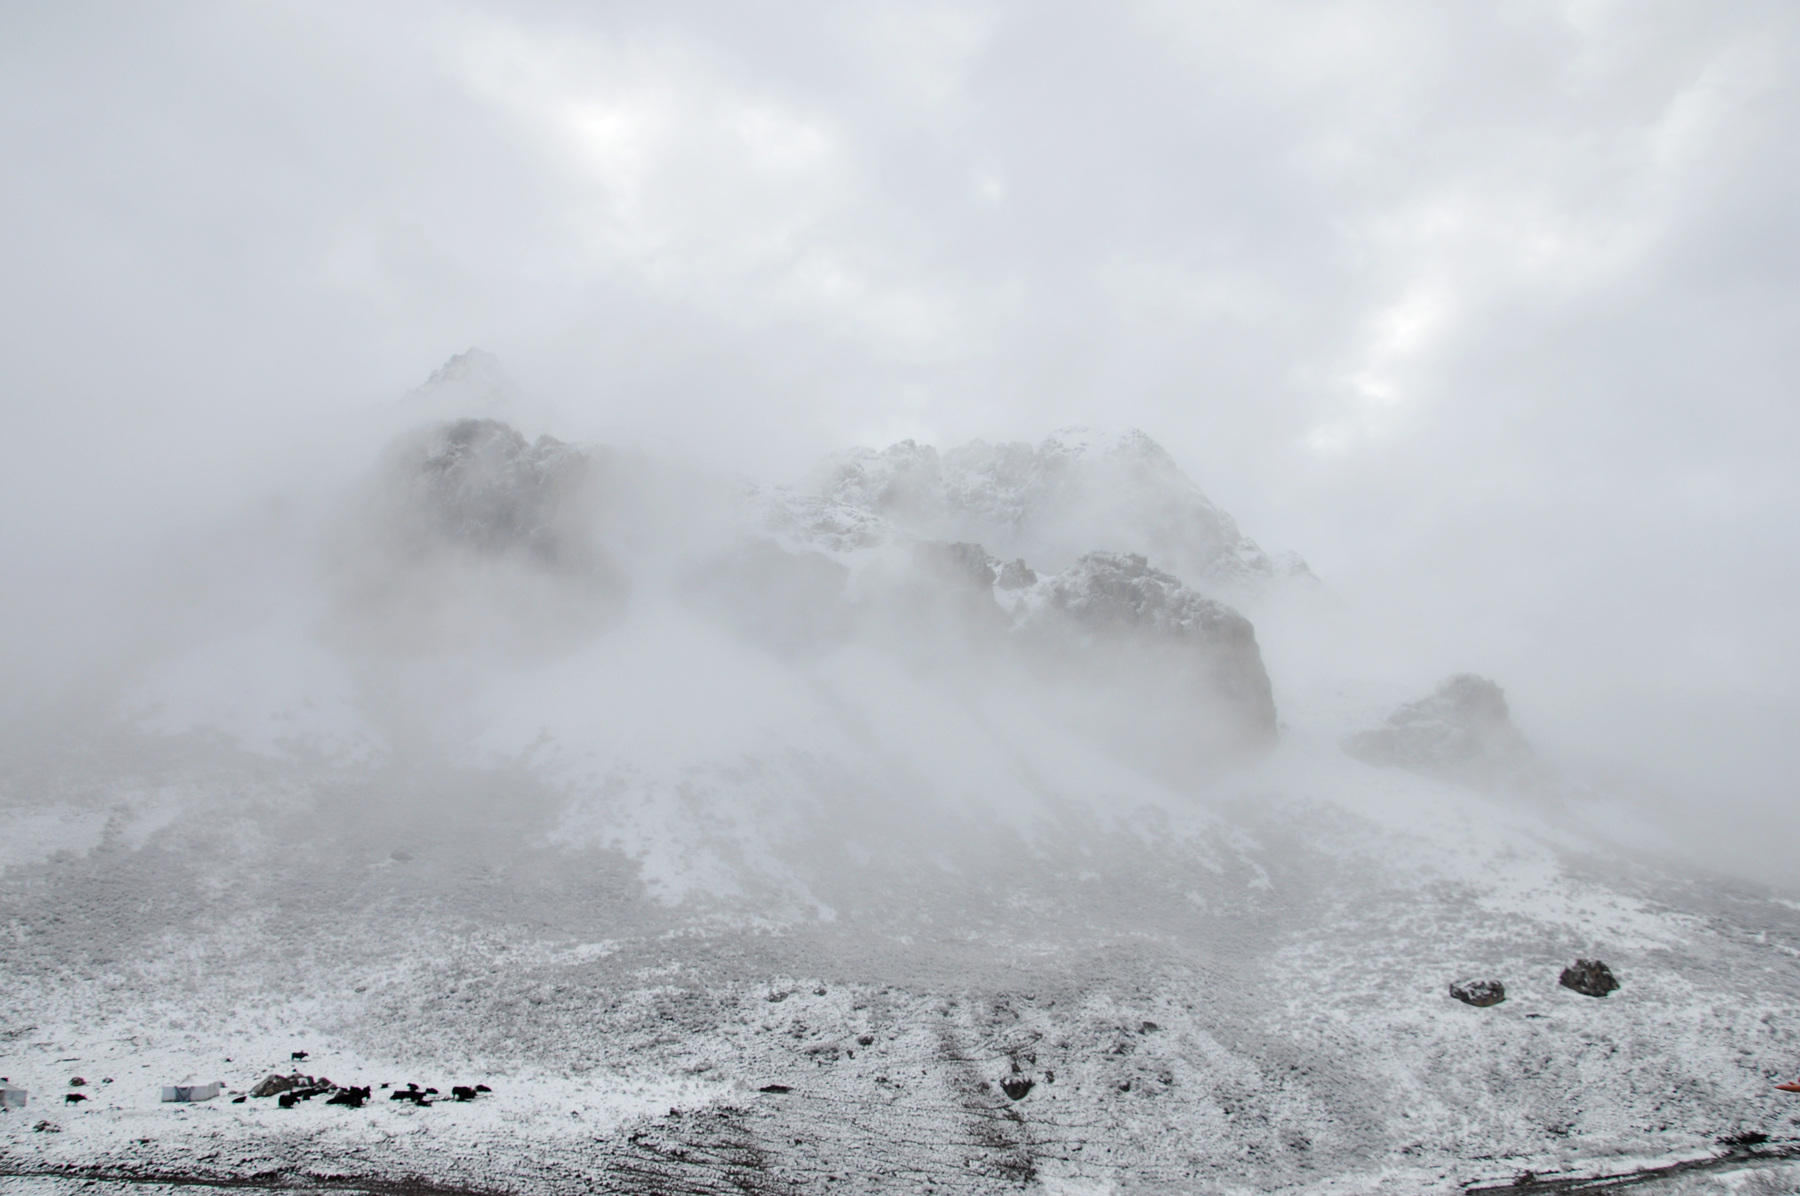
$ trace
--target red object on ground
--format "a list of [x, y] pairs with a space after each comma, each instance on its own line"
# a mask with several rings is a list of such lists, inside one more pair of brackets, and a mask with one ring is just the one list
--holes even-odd
[[1800, 1093], [1800, 1082], [1790, 1082], [1776, 1085], [1777, 1090]]

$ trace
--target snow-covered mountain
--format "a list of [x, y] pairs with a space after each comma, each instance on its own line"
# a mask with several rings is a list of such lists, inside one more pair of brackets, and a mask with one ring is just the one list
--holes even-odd
[[[620, 450], [526, 437], [485, 408], [453, 409], [369, 457], [366, 475], [281, 546], [265, 535], [207, 608], [231, 613], [140, 662], [56, 736], [12, 737], [0, 776], [1, 1076], [33, 1091], [28, 1115], [0, 1119], [0, 1173], [41, 1183], [344, 1176], [510, 1191], [1417, 1192], [1711, 1158], [1722, 1139], [1786, 1150], [1795, 1124], [1780, 1092], [1800, 1042], [1800, 900], [1627, 857], [1592, 833], [1588, 793], [1536, 758], [1496, 683], [1464, 675], [1402, 703], [1316, 682], [1292, 700], [1230, 596], [1281, 574], [1145, 435], [1056, 434], [1042, 444], [843, 453], [813, 486], [742, 485]], [[376, 1091], [368, 1108], [254, 1099], [162, 1106], [155, 1085], [219, 1079], [234, 1090], [299, 1067]], [[1606, 961], [1623, 987], [1597, 999], [1557, 983], [1576, 957]], [[469, 1101], [390, 1101], [378, 1085], [472, 1086], [492, 1089]], [[1468, 978], [1503, 982], [1506, 1000], [1478, 1008], [1449, 995]], [[420, 401], [451, 404], [440, 378]]]
[[1077, 427], [1058, 430], [1038, 444], [974, 442], [942, 452], [907, 440], [882, 450], [854, 449], [835, 454], [822, 468], [812, 491], [820, 498], [884, 518], [910, 533], [946, 540], [980, 542], [997, 555], [1032, 559], [1042, 568], [1061, 570], [1082, 554], [1096, 550], [1139, 554], [1206, 592], [1247, 593], [1285, 576], [1311, 576], [1302, 560], [1290, 553], [1272, 559], [1190, 481], [1169, 454], [1137, 428], [1111, 431]]

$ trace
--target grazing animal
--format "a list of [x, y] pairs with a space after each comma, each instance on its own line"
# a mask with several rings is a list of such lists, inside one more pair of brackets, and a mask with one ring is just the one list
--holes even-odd
[[327, 1100], [326, 1104], [343, 1105], [354, 1108], [360, 1108], [371, 1095], [371, 1089], [365, 1086], [340, 1089]]
[[296, 1051], [291, 1053], [291, 1059], [295, 1061], [304, 1061], [308, 1056], [308, 1051]]
[[472, 1087], [460, 1086], [453, 1086], [452, 1093], [454, 1097], [457, 1101], [470, 1101], [476, 1099], [477, 1093]]
[[72, 1104], [77, 1104], [89, 1099], [86, 1095], [79, 1093], [69, 1093], [64, 1096], [65, 1103]]
[[474, 1086], [474, 1090], [479, 1093], [487, 1093], [492, 1091], [486, 1084], [478, 1084]]

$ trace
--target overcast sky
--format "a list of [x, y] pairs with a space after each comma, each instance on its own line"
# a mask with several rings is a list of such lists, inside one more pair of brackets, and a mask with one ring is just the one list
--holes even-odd
[[1633, 759], [1689, 795], [1784, 809], [1800, 772], [1799, 404], [1800, 10], [1791, 3], [1530, 2], [1108, 3], [417, 3], [227, 3], [12, 3], [0, 10], [0, 466], [15, 593], [32, 560], [107, 546], [212, 511], [302, 468], [343, 414], [391, 402], [453, 353], [479, 344], [570, 418], [570, 432], [683, 450], [775, 480], [840, 444], [1035, 438], [1064, 423], [1137, 424], [1267, 547], [1299, 550], [1338, 594], [1388, 616], [1380, 636], [1423, 677], [1473, 667], [1506, 684], [1527, 730], [1562, 750]]

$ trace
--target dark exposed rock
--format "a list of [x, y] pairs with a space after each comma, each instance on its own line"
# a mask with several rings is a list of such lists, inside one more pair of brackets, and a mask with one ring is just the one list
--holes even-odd
[[779, 1084], [771, 1084], [760, 1087], [759, 1091], [766, 1093], [777, 1094], [786, 1094], [792, 1091], [791, 1087]]
[[1739, 1134], [1720, 1137], [1717, 1141], [1721, 1145], [1737, 1148], [1746, 1148], [1761, 1145], [1769, 1141], [1769, 1134], [1753, 1131]]
[[1001, 1080], [1000, 1085], [1002, 1090], [1009, 1099], [1016, 1101], [1021, 1100], [1034, 1088], [1034, 1080], [1021, 1076], [1013, 1076]]
[[1112, 704], [1118, 740], [1148, 762], [1178, 754], [1186, 764], [1221, 760], [1266, 748], [1275, 741], [1276, 714], [1271, 687], [1251, 623], [1238, 612], [1183, 585], [1177, 577], [1153, 568], [1142, 555], [1097, 552], [1083, 556], [1069, 569], [1041, 584], [1044, 603], [1027, 614], [1021, 629], [1028, 640], [1044, 643], [1043, 657], [1065, 672], [1077, 672], [1084, 687], [1098, 681], [1116, 684], [1126, 702]]
[[1466, 979], [1453, 982], [1449, 985], [1449, 994], [1456, 999], [1472, 1006], [1486, 1007], [1498, 1004], [1505, 1000], [1505, 987], [1500, 981], [1490, 979], [1484, 980]]
[[600, 542], [602, 471], [595, 456], [546, 436], [531, 443], [510, 426], [493, 420], [464, 419], [425, 428], [396, 442], [380, 462], [339, 544], [344, 590], [336, 628], [341, 633], [392, 650], [421, 650], [464, 639], [473, 624], [500, 642], [534, 650], [565, 645], [609, 625], [623, 608], [626, 583]]
[[1539, 782], [1543, 770], [1524, 738], [1512, 724], [1503, 690], [1489, 679], [1463, 673], [1443, 681], [1430, 697], [1401, 706], [1389, 715], [1386, 726], [1355, 734], [1342, 741], [1343, 750], [1353, 757], [1375, 765], [1398, 767], [1422, 774], [1488, 787], [1529, 787]]
[[1620, 984], [1606, 964], [1597, 960], [1577, 959], [1573, 966], [1563, 969], [1558, 981], [1562, 986], [1592, 997], [1603, 997], [1619, 988]]
[[1024, 559], [1016, 559], [1004, 564], [998, 572], [997, 585], [1003, 590], [1015, 590], [1025, 588], [1035, 584], [1038, 580], [1038, 574], [1028, 566]]

